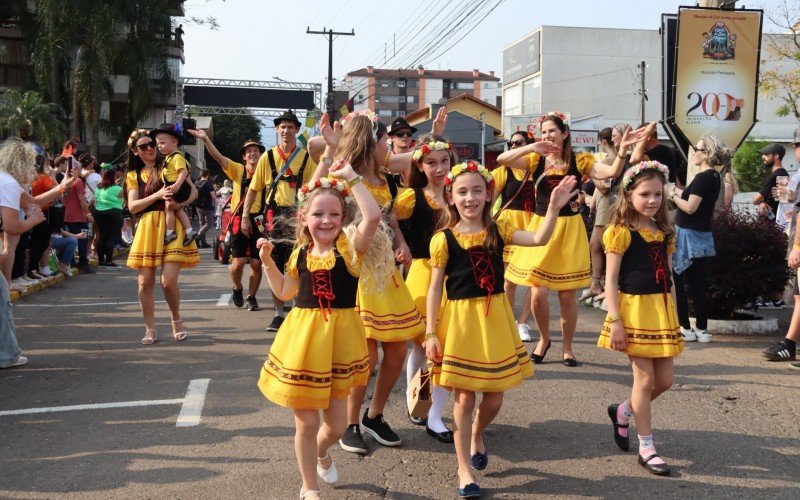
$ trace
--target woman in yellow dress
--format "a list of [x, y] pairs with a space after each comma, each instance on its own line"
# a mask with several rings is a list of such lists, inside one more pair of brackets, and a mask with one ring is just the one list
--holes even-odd
[[[454, 439], [458, 464], [458, 495], [464, 499], [481, 495], [473, 471], [486, 469], [488, 456], [482, 433], [496, 416], [502, 405], [504, 392], [520, 384], [524, 378], [533, 376], [533, 366], [515, 327], [513, 313], [503, 287], [503, 249], [506, 244], [525, 246], [545, 245], [556, 227], [557, 213], [577, 192], [577, 179], [567, 175], [553, 190], [546, 216], [535, 232], [520, 231], [504, 221], [496, 225], [491, 216], [493, 178], [487, 169], [472, 160], [455, 166], [448, 175], [445, 194], [448, 206], [445, 228], [434, 235], [430, 244], [432, 274], [427, 301], [427, 327], [425, 337], [426, 356], [434, 363], [432, 378], [434, 385], [454, 390]], [[478, 391], [483, 395], [473, 422], [472, 416]], [[445, 286], [448, 299], [441, 305]]]
[[[563, 342], [562, 351], [562, 362], [571, 368], [578, 365], [572, 350], [572, 342], [577, 322], [577, 290], [589, 285], [590, 263], [588, 240], [585, 227], [578, 211], [577, 197], [560, 211], [556, 228], [548, 244], [543, 247], [516, 249], [510, 260], [505, 277], [518, 285], [532, 286], [532, 311], [541, 336], [531, 356], [535, 364], [541, 363], [551, 345], [549, 326], [550, 317], [548, 299], [549, 290], [557, 291], [560, 305]], [[612, 165], [599, 164], [591, 153], [572, 153], [569, 130], [562, 113], [552, 112], [541, 117], [541, 141], [503, 153], [497, 158], [498, 163], [512, 168], [527, 169], [532, 172], [536, 189], [535, 214], [526, 230], [533, 231], [541, 224], [547, 209], [550, 192], [566, 174], [582, 179], [587, 176], [596, 179], [616, 177], [622, 170], [625, 154], [619, 155]], [[636, 140], [628, 137], [624, 141], [627, 147]], [[633, 136], [629, 129], [626, 134]]]
[[180, 224], [176, 225], [177, 239], [165, 245], [166, 222], [165, 209], [175, 210], [192, 202], [198, 195], [191, 180], [187, 180], [192, 190], [190, 198], [182, 203], [173, 202], [162, 181], [156, 156], [155, 142], [148, 134], [148, 130], [137, 129], [128, 138], [127, 169], [125, 185], [128, 210], [138, 218], [135, 236], [128, 256], [127, 265], [138, 270], [138, 293], [140, 305], [146, 328], [145, 336], [140, 340], [143, 345], [150, 345], [156, 342], [154, 291], [156, 268], [161, 266], [161, 285], [171, 314], [172, 336], [175, 341], [185, 340], [187, 335], [180, 312], [180, 292], [178, 280], [181, 269], [195, 267], [201, 259], [195, 243], [184, 246], [183, 241], [185, 230]]
[[[385, 273], [387, 268], [373, 268], [367, 252], [371, 245], [379, 246], [380, 211], [362, 181], [349, 164], [341, 160], [331, 167], [332, 178], [319, 179], [301, 188], [298, 195], [299, 201], [296, 247], [288, 260], [285, 276], [271, 258], [272, 243], [263, 237], [257, 243], [267, 279], [274, 294], [285, 302], [295, 297], [295, 305], [278, 331], [262, 368], [258, 386], [266, 397], [277, 404], [294, 409], [296, 429], [295, 450], [302, 478], [301, 498], [319, 498], [318, 475], [327, 485], [338, 482], [338, 469], [327, 452], [347, 430], [346, 398], [355, 387], [366, 387], [370, 373], [364, 327], [356, 308], [357, 290], [362, 273]], [[353, 197], [361, 213], [361, 221], [354, 221], [357, 214]], [[318, 411], [322, 409], [322, 427]], [[390, 246], [387, 238], [384, 247]]]

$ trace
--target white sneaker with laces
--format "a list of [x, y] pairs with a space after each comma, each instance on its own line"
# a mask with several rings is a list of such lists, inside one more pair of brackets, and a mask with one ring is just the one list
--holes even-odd
[[706, 330], [700, 330], [695, 332], [696, 336], [698, 342], [703, 343], [707, 343], [711, 342], [712, 338], [712, 335]]
[[697, 335], [693, 329], [688, 329], [688, 330], [681, 327], [681, 333], [685, 342], [690, 342], [697, 341], [698, 339]]
[[517, 323], [517, 327], [520, 338], [523, 342], [529, 342], [533, 340], [531, 334], [531, 329], [527, 324], [523, 324]]

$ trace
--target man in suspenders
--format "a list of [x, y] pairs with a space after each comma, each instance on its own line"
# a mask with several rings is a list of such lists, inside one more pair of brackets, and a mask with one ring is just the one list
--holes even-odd
[[[273, 120], [278, 137], [278, 145], [261, 155], [252, 180], [248, 188], [244, 203], [244, 211], [250, 211], [261, 193], [266, 193], [265, 225], [268, 237], [274, 241], [272, 257], [277, 266], [283, 271], [294, 246], [295, 238], [292, 219], [295, 215], [295, 207], [298, 188], [310, 181], [317, 166], [307, 151], [298, 146], [296, 139], [301, 124], [292, 110], [287, 110]], [[272, 294], [275, 307], [275, 316], [266, 331], [277, 331], [285, 318], [284, 303]], [[259, 230], [248, 220], [243, 220], [242, 229], [245, 235], [257, 238]]]
[[[230, 227], [231, 235], [230, 241], [232, 261], [229, 269], [233, 283], [232, 300], [236, 307], [242, 307], [244, 303], [242, 278], [246, 259], [249, 255], [251, 269], [246, 300], [248, 311], [255, 311], [259, 309], [256, 296], [262, 277], [261, 264], [256, 247], [257, 233], [245, 234], [242, 230], [244, 219], [251, 223], [253, 219], [263, 212], [264, 196], [257, 196], [247, 211], [243, 211], [244, 196], [256, 170], [259, 159], [266, 148], [255, 140], [247, 140], [238, 152], [243, 164], [229, 159], [220, 153], [203, 130], [188, 130], [191, 134], [203, 141], [208, 152], [222, 168], [224, 173], [233, 182], [233, 190], [230, 203], [230, 209], [234, 216]], [[242, 213], [249, 213], [248, 217], [242, 217]]]

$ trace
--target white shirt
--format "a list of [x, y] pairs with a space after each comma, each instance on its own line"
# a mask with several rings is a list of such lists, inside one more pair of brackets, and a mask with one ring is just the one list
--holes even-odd
[[20, 211], [20, 201], [23, 188], [11, 175], [5, 172], [0, 172], [0, 207], [7, 207], [15, 210]]
[[[780, 228], [785, 229], [792, 221], [794, 213], [794, 203], [786, 203], [780, 202], [777, 209], [776, 218], [776, 223]], [[788, 186], [789, 190], [795, 193], [795, 202], [800, 201], [800, 193], [798, 193], [798, 187], [800, 184], [800, 170], [797, 170], [790, 178]]]
[[97, 188], [103, 177], [92, 169], [88, 175], [85, 174], [88, 171], [83, 171], [84, 173], [85, 191], [85, 196], [89, 204], [93, 204], [95, 199], [95, 193]]

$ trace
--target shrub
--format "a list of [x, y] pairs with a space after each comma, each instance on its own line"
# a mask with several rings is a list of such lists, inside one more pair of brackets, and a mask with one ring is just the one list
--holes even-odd
[[758, 141], [751, 139], [747, 139], [737, 150], [732, 159], [732, 169], [742, 191], [759, 191], [767, 175], [761, 160], [761, 155], [758, 151], [769, 144], [767, 141]]
[[716, 212], [712, 228], [717, 256], [712, 258], [709, 266], [708, 287], [710, 317], [720, 319], [729, 319], [733, 317], [734, 311], [762, 297], [769, 297], [778, 291], [783, 291], [793, 275], [786, 262], [787, 242], [787, 235], [776, 226], [775, 222], [764, 217], [728, 210]]

